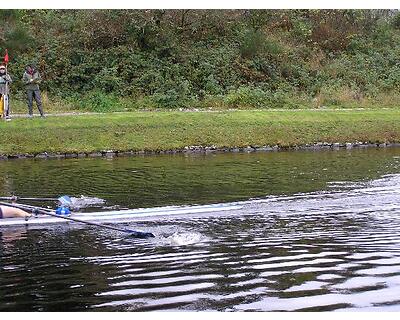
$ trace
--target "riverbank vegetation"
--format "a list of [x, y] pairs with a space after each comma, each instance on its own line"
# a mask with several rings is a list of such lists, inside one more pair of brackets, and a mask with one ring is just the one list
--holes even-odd
[[0, 155], [14, 156], [22, 154], [57, 153], [85, 153], [108, 151], [152, 151], [181, 150], [191, 146], [207, 147], [217, 149], [240, 147], [249, 147], [278, 146], [282, 148], [319, 143], [396, 143], [400, 142], [400, 110], [393, 109], [389, 110], [383, 110], [280, 110], [254, 110], [207, 112], [136, 112], [54, 117], [28, 119], [22, 118], [0, 123], [0, 135], [2, 139], [0, 146]]
[[146, 109], [210, 108], [214, 109], [287, 108], [396, 107], [400, 105], [400, 14], [394, 10], [0, 10], [0, 17], [4, 22], [0, 28], [0, 50], [8, 48], [10, 56], [9, 70], [16, 80], [12, 86], [12, 100], [17, 111], [21, 109], [24, 102], [23, 84], [19, 80], [28, 61], [36, 63], [44, 79], [42, 87], [48, 109], [55, 110], [116, 111]]

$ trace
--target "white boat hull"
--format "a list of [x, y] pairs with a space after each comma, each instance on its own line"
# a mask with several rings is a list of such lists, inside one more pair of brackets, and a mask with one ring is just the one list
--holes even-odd
[[[214, 212], [227, 211], [240, 209], [243, 206], [232, 204], [218, 204], [214, 205], [195, 206], [177, 207], [173, 206], [167, 207], [133, 209], [114, 211], [91, 212], [85, 213], [75, 213], [70, 216], [83, 221], [96, 222], [119, 223], [138, 220], [140, 218], [159, 216], [181, 215]], [[20, 218], [14, 218], [0, 219], [0, 228], [5, 227], [9, 227], [29, 225], [43, 225], [69, 223], [78, 223], [61, 218], [47, 216], [40, 214], [38, 216], [34, 216], [27, 220]]]

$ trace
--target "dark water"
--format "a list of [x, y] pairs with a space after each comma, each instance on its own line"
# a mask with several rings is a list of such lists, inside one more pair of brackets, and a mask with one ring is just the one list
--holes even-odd
[[[215, 204], [214, 212], [172, 215], [166, 207], [164, 215], [141, 217], [125, 225], [153, 232], [157, 238], [149, 240], [134, 240], [118, 232], [72, 224], [68, 225], [5, 229], [0, 229], [0, 311], [143, 311], [160, 310], [241, 311], [400, 311], [400, 148], [344, 151], [256, 153], [250, 154], [183, 155], [106, 159], [34, 160], [0, 161], [0, 195], [39, 196], [53, 197], [64, 194], [92, 196], [105, 199], [107, 208], [128, 208]], [[220, 211], [218, 204], [224, 202], [234, 203], [232, 210]]]

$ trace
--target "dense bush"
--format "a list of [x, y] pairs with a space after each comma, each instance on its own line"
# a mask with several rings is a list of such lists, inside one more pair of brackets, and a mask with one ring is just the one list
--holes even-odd
[[92, 91], [86, 94], [77, 96], [71, 96], [67, 99], [80, 109], [95, 112], [100, 112], [119, 111], [124, 110], [125, 106], [121, 99], [113, 94], [107, 94], [101, 91]]
[[364, 99], [378, 99], [385, 92], [392, 94], [400, 89], [400, 22], [399, 13], [388, 10], [0, 10], [0, 17], [4, 23], [0, 27], [0, 47], [2, 54], [7, 47], [10, 55], [9, 71], [14, 76], [13, 93], [18, 100], [23, 98], [22, 74], [27, 63], [36, 63], [43, 76], [42, 90], [48, 92], [50, 99], [72, 101], [78, 108], [100, 112], [144, 107], [151, 108], [212, 107], [243, 108], [251, 107], [264, 108], [298, 107], [299, 103], [317, 107], [324, 104], [341, 105], [348, 103], [360, 103]]

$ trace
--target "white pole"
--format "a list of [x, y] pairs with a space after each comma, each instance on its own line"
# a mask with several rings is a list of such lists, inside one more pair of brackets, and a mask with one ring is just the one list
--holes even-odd
[[5, 91], [4, 106], [4, 119], [5, 121], [8, 116], [7, 114], [9, 114], [9, 103], [8, 90], [8, 86], [7, 75], [8, 77], [7, 63], [5, 64], [6, 76], [6, 80]]

